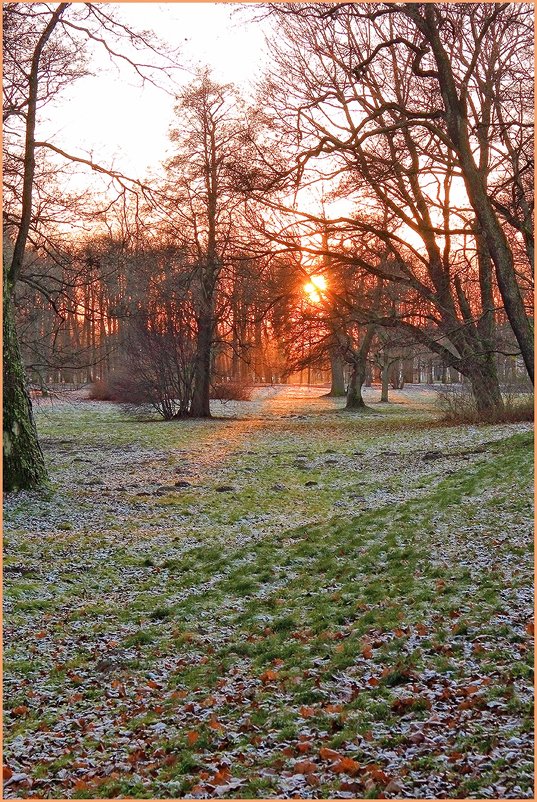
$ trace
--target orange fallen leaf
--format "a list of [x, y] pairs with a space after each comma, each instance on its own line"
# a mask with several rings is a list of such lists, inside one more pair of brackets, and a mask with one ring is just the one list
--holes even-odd
[[4, 780], [8, 780], [12, 777], [13, 773], [12, 769], [9, 766], [5, 765], [3, 767], [3, 778]]
[[298, 752], [302, 753], [306, 753], [310, 751], [311, 751], [311, 743], [307, 741], [302, 742], [297, 744], [297, 748]]
[[303, 718], [307, 718], [315, 716], [316, 712], [315, 708], [306, 706], [302, 706], [298, 709], [300, 714]]
[[371, 659], [373, 655], [373, 653], [372, 648], [370, 644], [366, 644], [362, 649], [361, 653], [362, 655], [365, 659]]
[[480, 686], [475, 684], [467, 687], [464, 691], [465, 694], [469, 696], [474, 694], [480, 690]]
[[366, 770], [367, 774], [377, 783], [381, 784], [386, 785], [390, 782], [390, 777], [381, 769], [375, 764], [372, 764], [368, 766], [367, 765]]
[[332, 766], [332, 771], [335, 773], [344, 773], [353, 776], [359, 772], [360, 768], [360, 764], [356, 761], [351, 758], [346, 757], [342, 757], [337, 763]]
[[343, 709], [343, 705], [339, 704], [329, 704], [324, 707], [326, 712], [331, 713], [338, 713], [342, 711]]
[[534, 623], [533, 621], [529, 621], [525, 628], [527, 633], [528, 634], [532, 636], [534, 635]]
[[227, 768], [222, 768], [216, 772], [210, 784], [216, 784], [218, 785], [227, 782], [231, 776], [231, 771]]
[[425, 635], [429, 632], [426, 626], [420, 623], [416, 626], [416, 630], [419, 635]]
[[191, 746], [192, 746], [198, 741], [199, 737], [199, 733], [194, 730], [190, 730], [192, 731], [187, 732], [186, 737], [187, 743]]
[[295, 763], [293, 769], [293, 774], [307, 774], [315, 771], [319, 767], [312, 761], [305, 760]]
[[260, 675], [261, 682], [266, 683], [271, 682], [279, 678], [279, 672], [275, 671], [269, 669]]
[[337, 760], [341, 759], [342, 755], [335, 750], [326, 747], [322, 747], [319, 752], [321, 759], [326, 760]]
[[473, 708], [474, 707], [478, 704], [479, 700], [474, 698], [467, 698], [458, 705], [458, 709], [464, 710]]
[[29, 707], [28, 707], [24, 705], [20, 705], [12, 709], [12, 714], [16, 716], [21, 716], [26, 715], [29, 711]]

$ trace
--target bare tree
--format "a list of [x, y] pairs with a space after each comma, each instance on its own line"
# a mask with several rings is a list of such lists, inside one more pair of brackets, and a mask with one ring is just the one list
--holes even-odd
[[[32, 219], [32, 206], [35, 170], [35, 136], [37, 109], [40, 98], [40, 79], [44, 73], [43, 61], [47, 53], [47, 47], [68, 7], [64, 2], [45, 18], [37, 38], [23, 55], [29, 69], [26, 74], [21, 62], [14, 52], [11, 66], [12, 80], [8, 82], [4, 97], [4, 126], [13, 117], [24, 119], [25, 136], [21, 170], [22, 184], [20, 200], [20, 218], [12, 252], [3, 265], [3, 347], [4, 351], [3, 374], [4, 409], [3, 426], [4, 487], [8, 490], [38, 486], [46, 479], [46, 470], [43, 456], [38, 440], [17, 337], [13, 304], [13, 292], [21, 271]], [[19, 7], [4, 6], [4, 34], [8, 44], [5, 55], [17, 44], [20, 33]]]
[[[399, 7], [386, 4], [365, 7], [348, 4], [316, 6], [276, 6], [281, 34], [273, 47], [273, 74], [263, 95], [296, 158], [296, 176], [303, 184], [323, 178], [339, 184], [337, 196], [354, 199], [355, 213], [332, 218], [330, 228], [342, 244], [336, 251], [333, 238], [330, 255], [334, 263], [358, 266], [405, 289], [406, 301], [397, 315], [384, 316], [378, 323], [402, 326], [447, 363], [470, 378], [480, 410], [502, 406], [495, 365], [494, 323], [501, 303], [493, 278], [494, 258], [486, 230], [469, 192], [464, 196], [466, 177], [459, 152], [450, 140], [444, 121], [441, 87], [425, 71], [420, 50], [421, 34], [407, 15], [400, 16]], [[304, 236], [322, 222], [321, 217], [301, 211]], [[484, 182], [495, 173], [488, 161], [491, 148], [482, 150], [481, 178]], [[473, 73], [473, 58], [489, 28], [486, 9], [481, 12], [482, 37], [476, 35], [475, 52], [469, 55]], [[297, 218], [297, 207], [283, 197], [279, 205]], [[322, 249], [301, 245], [303, 251], [322, 253]], [[282, 245], [286, 240], [282, 229], [274, 234]]]
[[244, 116], [241, 101], [232, 86], [217, 84], [205, 69], [196, 80], [180, 94], [176, 109], [177, 126], [172, 133], [172, 139], [177, 145], [177, 152], [167, 164], [168, 191], [171, 201], [168, 205], [168, 230], [189, 248], [192, 265], [197, 341], [193, 393], [190, 414], [195, 417], [210, 417], [210, 390], [212, 359], [218, 316], [219, 292], [226, 272], [233, 269], [239, 240], [238, 232], [240, 212], [245, 200], [236, 180], [248, 141], [244, 134]]
[[38, 440], [15, 326], [14, 293], [21, 276], [29, 243], [47, 249], [47, 227], [55, 224], [47, 214], [52, 202], [45, 191], [41, 193], [40, 204], [36, 203], [40, 174], [37, 167], [41, 152], [48, 151], [68, 161], [75, 161], [102, 175], [106, 173], [122, 192], [140, 185], [81, 156], [68, 154], [55, 143], [35, 140], [40, 109], [69, 83], [85, 73], [85, 55], [89, 45], [104, 48], [110, 57], [130, 66], [142, 80], [151, 80], [156, 68], [139, 60], [139, 50], [157, 52], [149, 41], [120, 22], [103, 5], [62, 3], [53, 8], [36, 4], [10, 3], [3, 7], [4, 55], [4, 157], [7, 204], [4, 211], [5, 238], [14, 246], [4, 253], [3, 269], [4, 415], [4, 486], [6, 490], [36, 487], [46, 482], [46, 469]]

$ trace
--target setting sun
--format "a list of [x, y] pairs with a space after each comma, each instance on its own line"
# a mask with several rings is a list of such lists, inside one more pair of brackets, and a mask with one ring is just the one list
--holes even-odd
[[321, 275], [316, 276], [311, 276], [310, 281], [304, 286], [304, 290], [309, 297], [310, 302], [318, 303], [321, 299], [320, 291], [326, 290], [327, 284], [325, 277]]

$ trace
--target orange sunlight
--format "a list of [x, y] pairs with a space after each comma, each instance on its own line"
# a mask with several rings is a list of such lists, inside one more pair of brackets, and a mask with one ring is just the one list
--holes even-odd
[[326, 290], [327, 284], [325, 277], [321, 275], [310, 276], [310, 281], [304, 286], [304, 290], [309, 297], [310, 302], [315, 303], [319, 303], [321, 299], [320, 291]]

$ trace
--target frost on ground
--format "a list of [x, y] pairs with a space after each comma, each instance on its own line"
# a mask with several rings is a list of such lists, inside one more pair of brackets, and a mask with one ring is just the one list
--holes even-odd
[[363, 415], [342, 411], [342, 401], [319, 397], [319, 388], [260, 389], [252, 402], [212, 403], [217, 420], [169, 422], [128, 418], [114, 405], [75, 398], [38, 404], [37, 420], [54, 487], [54, 494], [17, 493], [5, 498], [5, 754], [4, 777], [6, 798], [192, 798], [533, 797], [532, 634], [532, 428], [527, 424], [449, 428], [438, 424], [432, 391], [414, 387], [392, 395], [396, 404], [375, 404], [378, 392], [367, 391], [374, 413]]

